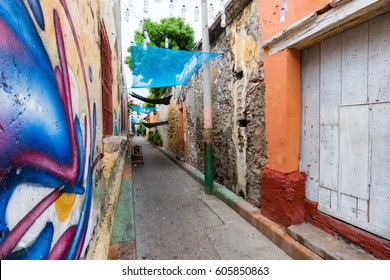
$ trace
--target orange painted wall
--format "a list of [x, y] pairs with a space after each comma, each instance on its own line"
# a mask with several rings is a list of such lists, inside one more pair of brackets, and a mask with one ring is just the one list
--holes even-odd
[[266, 109], [266, 133], [268, 145], [268, 158], [267, 167], [271, 169], [286, 173], [297, 170], [299, 162], [300, 122], [300, 51], [286, 50], [270, 56], [266, 51], [265, 56]]
[[157, 110], [157, 114], [152, 113], [150, 114], [149, 115], [150, 123], [153, 123], [158, 122], [158, 112]]
[[259, 16], [261, 27], [262, 32], [261, 34], [262, 38], [262, 42], [264, 42], [273, 36], [277, 34], [285, 29], [293, 23], [301, 19], [312, 12], [316, 11], [322, 8], [329, 3], [329, 0], [288, 0], [288, 10], [285, 16], [285, 22], [280, 24], [280, 15], [282, 0], [276, 0], [271, 1], [269, 0], [267, 1], [260, 1]]
[[[266, 133], [268, 149], [267, 154], [268, 159], [266, 167], [280, 172], [286, 173], [298, 170], [299, 162], [300, 128], [300, 51], [294, 50], [285, 50], [269, 56], [266, 48], [264, 58], [266, 93], [265, 91], [266, 107]], [[285, 23], [280, 23], [280, 13], [282, 1], [260, 1], [259, 12], [259, 17], [262, 32], [261, 34], [263, 42], [282, 31], [295, 22], [298, 21], [307, 15], [326, 6], [330, 0], [288, 0], [288, 10], [285, 17]]]
[[[155, 123], [159, 121], [158, 115], [159, 116], [158, 112], [157, 110], [157, 114], [154, 114], [153, 112], [148, 115], [149, 119], [150, 124], [151, 123]], [[156, 127], [153, 127], [148, 130], [151, 132], [155, 132], [157, 130]]]

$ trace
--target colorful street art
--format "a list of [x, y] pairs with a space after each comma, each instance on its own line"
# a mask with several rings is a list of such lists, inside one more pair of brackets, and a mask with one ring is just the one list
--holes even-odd
[[121, 115], [119, 114], [114, 110], [113, 119], [113, 123], [114, 135], [118, 136], [120, 134], [121, 128]]
[[[89, 239], [88, 226], [90, 222], [92, 205], [93, 171], [102, 155], [96, 155], [96, 106], [92, 101], [89, 88], [93, 77], [91, 67], [84, 64], [81, 47], [66, 0], [57, 0], [61, 5], [53, 5], [50, 23], [46, 20], [39, 0], [16, 0], [8, 1], [1, 0], [0, 5], [0, 203], [0, 259], [79, 259]], [[76, 53], [83, 81], [76, 87], [72, 86], [72, 76], [67, 55], [72, 51]], [[56, 53], [48, 52], [42, 39], [49, 27], [54, 28]], [[70, 34], [65, 40], [73, 40], [74, 49], [67, 50], [63, 32], [65, 25]], [[87, 105], [85, 110], [74, 110], [80, 102]]]

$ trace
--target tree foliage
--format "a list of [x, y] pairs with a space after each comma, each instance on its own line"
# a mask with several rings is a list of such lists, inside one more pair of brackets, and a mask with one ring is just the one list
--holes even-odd
[[[154, 100], [158, 99], [164, 96], [165, 92], [167, 88], [165, 87], [161, 87], [163, 88], [150, 88], [149, 90], [149, 94], [147, 98]], [[147, 103], [148, 102], [144, 103], [144, 106], [154, 108], [157, 106], [155, 104]]]
[[[195, 45], [195, 39], [194, 35], [195, 33], [193, 29], [190, 25], [186, 23], [179, 17], [162, 18], [159, 23], [153, 21], [149, 19], [143, 19], [142, 32], [139, 32], [137, 29], [134, 33], [134, 39], [136, 43], [141, 44], [143, 43], [145, 29], [148, 33], [151, 42], [147, 45], [165, 48], [165, 37], [168, 36], [169, 42], [169, 48], [175, 50], [184, 50], [191, 51]], [[131, 55], [125, 57], [125, 62], [132, 70], [131, 59]], [[129, 55], [131, 52], [131, 45], [128, 49]]]
[[[144, 31], [147, 30], [151, 42], [147, 45], [165, 48], [165, 37], [168, 36], [169, 42], [169, 48], [175, 50], [184, 50], [188, 51], [192, 50], [195, 45], [194, 31], [192, 27], [184, 22], [180, 17], [161, 18], [160, 22], [154, 22], [148, 18], [143, 20], [143, 32], [135, 31], [134, 35], [134, 39], [136, 43], [142, 44], [144, 37]], [[164, 95], [166, 88], [153, 88], [148, 90], [150, 94], [147, 98], [151, 99], [159, 99]], [[125, 57], [125, 63], [132, 69], [131, 55]], [[145, 106], [150, 107], [155, 107], [154, 104], [145, 103]], [[131, 45], [127, 50], [131, 54]]]

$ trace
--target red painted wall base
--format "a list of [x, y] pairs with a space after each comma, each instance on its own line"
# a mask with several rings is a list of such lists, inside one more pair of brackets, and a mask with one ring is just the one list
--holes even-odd
[[310, 223], [328, 233], [334, 235], [339, 235], [344, 237], [354, 243], [358, 244], [365, 250], [373, 255], [377, 258], [382, 259], [390, 259], [390, 241], [381, 238], [352, 226], [331, 217], [327, 215], [317, 211], [318, 202], [306, 201], [306, 213], [305, 220]]
[[261, 211], [262, 215], [275, 222], [285, 227], [306, 221], [326, 232], [332, 235], [337, 235], [343, 237], [351, 242], [359, 245], [365, 250], [379, 259], [390, 259], [390, 241], [360, 229], [322, 213], [317, 210], [318, 203], [306, 200], [305, 197], [305, 174], [301, 173], [297, 171], [286, 174], [266, 168], [263, 172], [261, 184]]
[[286, 227], [291, 226], [289, 225], [300, 223], [304, 221], [305, 213], [305, 175], [297, 171], [286, 174], [266, 168], [265, 168], [262, 175], [261, 188], [261, 214], [277, 223]]

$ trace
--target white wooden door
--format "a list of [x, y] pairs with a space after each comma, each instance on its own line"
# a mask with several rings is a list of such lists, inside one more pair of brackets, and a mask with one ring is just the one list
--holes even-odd
[[387, 13], [302, 51], [301, 65], [302, 111], [301, 121], [302, 123], [300, 165], [301, 172], [307, 172], [306, 197], [310, 200], [319, 202], [318, 210], [390, 240], [390, 13]]

